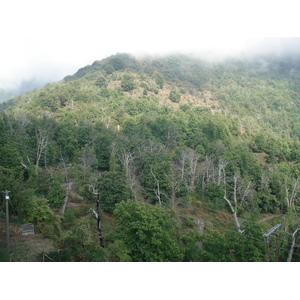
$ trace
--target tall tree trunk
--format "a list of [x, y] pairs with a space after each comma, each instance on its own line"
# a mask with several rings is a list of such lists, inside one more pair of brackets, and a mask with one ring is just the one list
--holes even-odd
[[300, 227], [300, 218], [298, 218], [298, 226], [294, 232], [293, 232], [292, 236], [292, 240], [290, 250], [288, 255], [287, 262], [291, 262], [292, 260], [292, 256], [294, 251], [296, 238], [296, 235]]
[[296, 236], [297, 231], [298, 233], [299, 228], [298, 228], [293, 232], [292, 236], [292, 240], [290, 250], [288, 255], [287, 262], [291, 262], [292, 260], [292, 256], [294, 251]]
[[59, 212], [59, 213], [63, 215], [65, 212], [65, 211], [69, 198], [71, 192], [72, 182], [69, 182], [66, 195], [64, 201], [64, 203]]
[[35, 171], [37, 176], [38, 174], [38, 172], [39, 162], [42, 154], [46, 148], [48, 143], [48, 138], [47, 136], [40, 133], [37, 136], [37, 149], [36, 162]]
[[225, 196], [224, 197], [224, 198], [227, 202], [231, 210], [234, 217], [235, 222], [239, 232], [241, 233], [242, 232], [240, 228], [240, 224], [238, 219], [236, 210], [231, 203], [229, 199]]
[[234, 186], [233, 187], [233, 205], [231, 202], [227, 197], [226, 194], [226, 186], [225, 189], [225, 193], [224, 198], [228, 204], [231, 210], [239, 233], [242, 233], [242, 231], [240, 228], [240, 224], [237, 215], [238, 204], [237, 197], [237, 185], [238, 175], [235, 174], [233, 177]]

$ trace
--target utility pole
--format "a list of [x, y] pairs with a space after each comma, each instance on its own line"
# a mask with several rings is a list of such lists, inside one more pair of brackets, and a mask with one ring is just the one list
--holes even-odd
[[7, 245], [7, 252], [9, 263], [11, 260], [10, 245], [10, 241], [9, 224], [9, 197], [8, 193], [11, 191], [7, 191], [7, 190], [5, 191], [0, 191], [1, 193], [5, 193], [6, 207], [6, 227]]
[[266, 243], [266, 262], [269, 262], [269, 235], [273, 233], [276, 229], [276, 251], [275, 249], [276, 257], [276, 262], [278, 262], [278, 234], [277, 230], [281, 225], [282, 224], [277, 224], [266, 233], [263, 236]]

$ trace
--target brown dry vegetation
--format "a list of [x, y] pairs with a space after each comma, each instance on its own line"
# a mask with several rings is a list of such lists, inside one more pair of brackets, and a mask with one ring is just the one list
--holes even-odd
[[[219, 100], [213, 99], [211, 91], [207, 90], [200, 92], [191, 87], [189, 91], [181, 95], [181, 99], [179, 103], [172, 102], [169, 98], [170, 93], [173, 87], [165, 82], [163, 89], [158, 89], [158, 93], [151, 91], [147, 91], [147, 96], [152, 98], [157, 99], [158, 103], [160, 104], [167, 105], [165, 104], [171, 105], [175, 109], [179, 109], [180, 105], [192, 103], [197, 106], [201, 106], [210, 108], [213, 113], [220, 105]], [[131, 91], [127, 92], [123, 92], [125, 96], [130, 97], [135, 100], [140, 99], [145, 97], [144, 93], [144, 87], [141, 86], [144, 84], [155, 89], [156, 85], [154, 81], [151, 77], [144, 76], [143, 80], [136, 74], [132, 73], [129, 75], [133, 76], [136, 84], [135, 88]], [[118, 80], [113, 80], [109, 81], [108, 85], [108, 89], [121, 89], [121, 79], [122, 74], [120, 71], [118, 74]]]

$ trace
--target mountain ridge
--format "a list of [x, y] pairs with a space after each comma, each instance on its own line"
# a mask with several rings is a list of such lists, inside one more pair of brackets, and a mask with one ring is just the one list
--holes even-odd
[[[300, 99], [298, 58], [267, 57], [248, 60], [230, 59], [213, 63], [185, 55], [139, 58], [126, 54], [117, 54], [93, 63], [58, 81], [16, 97], [0, 105], [1, 111], [0, 125], [1, 189], [11, 191], [16, 216], [22, 221], [33, 222], [43, 235], [54, 240], [57, 250], [63, 250], [65, 257], [52, 253], [58, 259], [81, 261], [263, 261], [265, 247], [261, 233], [277, 222], [287, 222], [285, 229], [280, 232], [282, 252], [279, 259], [284, 260], [288, 255], [290, 233], [297, 225], [297, 212], [300, 206], [299, 196], [300, 156]], [[103, 227], [96, 227], [95, 217], [103, 217]], [[104, 236], [105, 247], [99, 246], [98, 236]], [[295, 261], [300, 253], [295, 247], [294, 252]], [[221, 239], [219, 245], [213, 244], [217, 237]], [[251, 246], [252, 252], [244, 251]]]

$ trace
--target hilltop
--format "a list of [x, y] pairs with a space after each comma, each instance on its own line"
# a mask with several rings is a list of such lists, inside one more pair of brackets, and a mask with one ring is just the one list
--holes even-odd
[[[299, 140], [300, 120], [299, 57], [258, 57], [229, 59], [217, 62], [209, 62], [196, 57], [182, 55], [136, 58], [127, 54], [117, 54], [82, 68], [58, 82], [48, 84], [41, 88], [23, 94], [1, 104], [0, 132], [1, 190], [11, 190], [13, 220], [18, 223], [33, 222], [39, 233], [52, 240], [54, 249], [51, 254], [56, 260], [75, 261], [264, 261], [265, 247], [261, 234], [277, 223], [284, 223], [280, 230], [281, 246], [280, 260], [286, 261], [289, 252], [293, 254], [293, 259], [298, 260], [298, 248], [290, 248], [292, 232], [297, 228], [299, 199], [300, 144]], [[1, 207], [0, 217], [4, 217], [5, 208]]]

